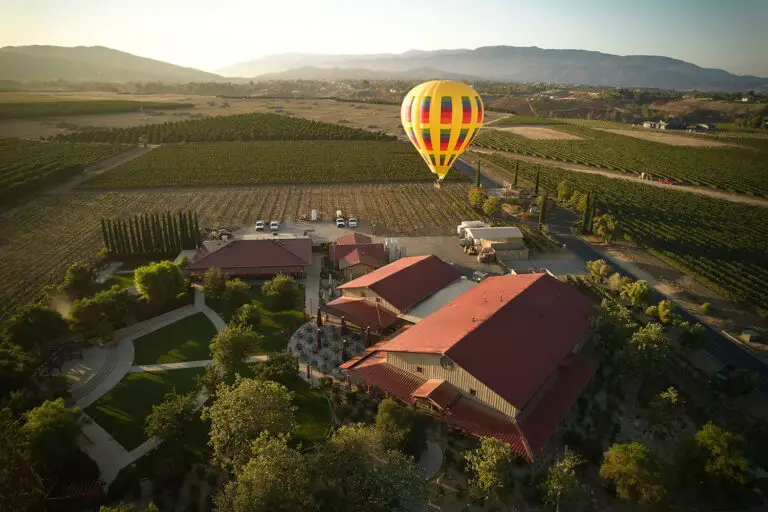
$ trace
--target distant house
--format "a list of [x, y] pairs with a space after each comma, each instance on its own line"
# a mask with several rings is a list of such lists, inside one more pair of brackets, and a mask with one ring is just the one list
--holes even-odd
[[346, 280], [352, 280], [378, 269], [386, 263], [386, 255], [384, 245], [379, 243], [374, 243], [370, 237], [356, 233], [351, 233], [338, 238], [329, 248], [329, 257], [332, 262], [336, 263], [338, 267], [344, 274]]
[[312, 241], [307, 237], [288, 238], [242, 239], [205, 244], [198, 250], [193, 260], [185, 269], [187, 276], [200, 277], [210, 268], [220, 268], [231, 277], [254, 278], [270, 278], [278, 273], [288, 274], [298, 278], [304, 277], [306, 268], [311, 265]]
[[548, 441], [590, 379], [595, 369], [595, 363], [579, 353], [591, 336], [589, 322], [594, 310], [592, 302], [576, 289], [547, 274], [491, 276], [392, 338], [378, 343], [340, 366], [352, 381], [360, 386], [375, 387], [399, 401], [432, 412], [447, 426], [478, 436], [494, 437], [508, 444], [515, 453], [530, 462], [541, 456]]

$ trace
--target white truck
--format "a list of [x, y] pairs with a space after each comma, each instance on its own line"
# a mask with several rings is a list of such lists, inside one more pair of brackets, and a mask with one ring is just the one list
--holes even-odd
[[464, 221], [459, 225], [457, 227], [457, 235], [461, 238], [465, 238], [465, 230], [468, 228], [473, 228], [492, 227], [488, 223], [481, 221], [474, 220], [476, 221]]

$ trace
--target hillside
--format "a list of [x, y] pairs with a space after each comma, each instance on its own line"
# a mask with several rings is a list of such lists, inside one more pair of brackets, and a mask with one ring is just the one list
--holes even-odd
[[276, 73], [303, 67], [336, 68], [394, 73], [423, 68], [492, 80], [522, 82], [548, 81], [560, 83], [647, 87], [685, 90], [689, 89], [734, 91], [750, 89], [768, 91], [768, 78], [735, 75], [719, 69], [706, 69], [684, 61], [661, 56], [621, 56], [582, 50], [552, 50], [532, 47], [493, 46], [474, 49], [423, 51], [412, 51], [397, 55], [387, 54], [357, 55], [322, 55], [300, 54], [275, 55], [233, 65], [218, 71], [227, 76], [254, 77], [268, 73]]
[[137, 56], [124, 52], [99, 46], [91, 47], [83, 47], [35, 46], [0, 47], [0, 75], [4, 80], [31, 81], [61, 80], [70, 81], [87, 81], [91, 80], [114, 82], [141, 81], [185, 82], [196, 81], [225, 81], [223, 77], [191, 68], [183, 67], [152, 59]]
[[322, 80], [326, 81], [358, 79], [377, 80], [431, 80], [435, 79], [452, 80], [479, 80], [477, 77], [429, 68], [410, 69], [402, 71], [380, 71], [367, 69], [345, 68], [338, 67], [324, 68], [306, 66], [277, 72], [263, 74], [253, 78], [256, 80]]

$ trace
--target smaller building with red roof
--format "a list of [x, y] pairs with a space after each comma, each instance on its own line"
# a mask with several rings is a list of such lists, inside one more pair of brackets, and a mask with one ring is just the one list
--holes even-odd
[[373, 242], [372, 238], [358, 233], [349, 233], [338, 238], [329, 248], [329, 259], [335, 263], [342, 272], [347, 280], [351, 280], [369, 273], [381, 267], [386, 264], [386, 252], [383, 244]]
[[573, 287], [547, 274], [520, 274], [488, 278], [393, 338], [379, 343], [341, 366], [352, 380], [363, 385], [377, 387], [398, 400], [434, 411], [448, 425], [475, 435], [495, 437], [509, 444], [515, 452], [528, 461], [535, 459], [586, 385], [594, 370], [594, 363], [580, 354], [581, 347], [591, 336], [589, 322], [594, 310], [593, 303]]
[[307, 266], [311, 265], [312, 247], [311, 239], [304, 237], [288, 238], [240, 239], [214, 244], [207, 244], [200, 248], [192, 262], [185, 269], [185, 273], [190, 276], [200, 277], [211, 268], [219, 268], [232, 277], [257, 278], [269, 278], [279, 273], [303, 278]]

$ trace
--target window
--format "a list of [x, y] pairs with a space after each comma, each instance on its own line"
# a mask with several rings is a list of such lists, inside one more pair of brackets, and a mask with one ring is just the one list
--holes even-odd
[[366, 293], [363, 291], [360, 292], [360, 297], [364, 297], [362, 298], [366, 297]]
[[376, 297], [376, 303], [380, 303], [381, 300], [380, 297]]
[[416, 369], [417, 372], [419, 373], [423, 373], [423, 368], [421, 366], [417, 366]]
[[478, 396], [477, 395], [477, 391], [474, 389], [470, 388], [469, 391], [470, 395], [474, 397]]
[[445, 356], [442, 356], [440, 360], [440, 364], [442, 368], [449, 371], [453, 369], [453, 364], [452, 360]]

